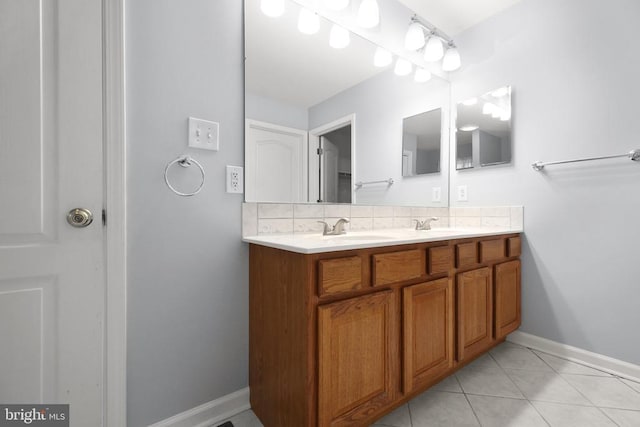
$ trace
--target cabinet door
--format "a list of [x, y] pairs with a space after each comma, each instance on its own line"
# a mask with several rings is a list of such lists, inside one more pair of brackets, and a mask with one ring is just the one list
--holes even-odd
[[454, 343], [453, 316], [453, 287], [451, 281], [447, 278], [419, 284], [403, 289], [404, 378], [404, 392], [408, 393], [442, 374], [453, 366], [453, 347]]
[[496, 265], [495, 270], [495, 335], [497, 339], [504, 337], [518, 328], [521, 322], [521, 265], [519, 260], [512, 261]]
[[363, 419], [392, 401], [392, 386], [391, 379], [393, 339], [391, 325], [393, 313], [391, 291], [385, 291], [318, 307], [318, 423], [320, 427], [350, 425], [359, 425]]
[[457, 327], [458, 339], [458, 346], [457, 350], [458, 360], [462, 361], [479, 353], [489, 347], [492, 341], [492, 326], [493, 292], [491, 280], [491, 272], [488, 267], [457, 274], [457, 309], [458, 323]]

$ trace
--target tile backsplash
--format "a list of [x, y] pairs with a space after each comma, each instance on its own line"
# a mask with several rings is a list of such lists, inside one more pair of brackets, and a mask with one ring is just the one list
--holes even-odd
[[396, 228], [411, 228], [414, 224], [413, 220], [437, 217], [438, 221], [432, 223], [433, 228], [453, 227], [458, 228], [496, 227], [512, 229], [515, 233], [523, 229], [523, 206], [469, 207], [435, 208], [427, 207], [350, 205], [346, 204], [301, 204], [279, 203], [244, 203], [242, 209], [243, 223], [243, 236], [249, 236], [265, 234], [281, 234], [322, 232], [324, 226], [318, 221], [324, 221], [332, 225], [341, 217], [349, 218], [350, 223], [346, 225], [346, 230], [361, 231]]

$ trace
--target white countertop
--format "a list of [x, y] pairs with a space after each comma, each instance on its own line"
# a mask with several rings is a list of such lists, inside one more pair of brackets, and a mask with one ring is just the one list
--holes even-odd
[[391, 229], [347, 232], [347, 234], [335, 236], [323, 236], [319, 233], [281, 234], [269, 234], [243, 237], [244, 242], [300, 253], [307, 254], [378, 247], [466, 238], [505, 234], [520, 233], [522, 229], [502, 228], [493, 227], [489, 228], [461, 228], [457, 229], [437, 228], [431, 230]]

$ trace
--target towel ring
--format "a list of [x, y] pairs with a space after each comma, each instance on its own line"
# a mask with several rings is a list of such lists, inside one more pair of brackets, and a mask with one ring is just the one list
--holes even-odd
[[[193, 196], [199, 193], [204, 185], [205, 179], [205, 173], [204, 169], [200, 163], [194, 159], [188, 156], [181, 156], [167, 164], [165, 168], [164, 175], [165, 182], [168, 187], [175, 193], [180, 196], [188, 197]], [[187, 168], [193, 164], [194, 164], [198, 167], [200, 171], [202, 176], [202, 180], [198, 187], [195, 191], [189, 193], [181, 192], [175, 189], [170, 183], [168, 177], [168, 171], [172, 165], [177, 163], [184, 168]]]

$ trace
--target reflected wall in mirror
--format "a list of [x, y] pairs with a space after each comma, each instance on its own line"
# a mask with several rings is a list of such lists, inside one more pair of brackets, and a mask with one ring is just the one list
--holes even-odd
[[456, 170], [469, 169], [510, 163], [512, 146], [511, 141], [511, 86], [504, 86], [481, 96], [468, 99], [457, 104], [456, 115]]
[[[449, 122], [449, 82], [434, 75], [430, 81], [421, 83], [415, 82], [412, 74], [402, 77], [395, 74], [393, 62], [379, 68], [373, 63], [378, 46], [353, 33], [347, 46], [337, 50], [328, 44], [333, 23], [321, 17], [316, 34], [303, 34], [298, 29], [298, 19], [302, 7], [294, 1], [285, 2], [285, 14], [275, 19], [261, 13], [258, 1], [245, 1], [245, 106], [246, 116], [245, 165], [245, 200], [251, 202], [318, 202], [447, 207], [448, 199], [432, 201], [433, 188], [440, 188], [440, 194], [448, 195], [448, 143], [440, 148], [439, 171], [402, 180], [403, 119], [426, 111], [440, 109], [443, 121]], [[385, 184], [356, 186], [356, 182], [381, 181], [391, 178], [396, 182], [390, 186]], [[442, 135], [443, 142], [448, 140], [448, 131]], [[407, 23], [412, 11], [406, 9]], [[335, 134], [340, 128], [344, 138]]]
[[403, 119], [403, 131], [402, 174], [406, 177], [440, 172], [440, 165], [442, 138], [442, 109], [435, 109]]

